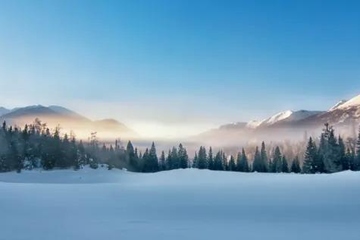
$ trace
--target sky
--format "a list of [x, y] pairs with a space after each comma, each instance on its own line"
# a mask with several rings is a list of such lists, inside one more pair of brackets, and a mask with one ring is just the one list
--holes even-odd
[[130, 0], [126, 1], [56, 0], [0, 0], [0, 105], [9, 108], [35, 104], [50, 105], [62, 105], [94, 119], [115, 118], [139, 132], [152, 136], [193, 134], [225, 123], [261, 119], [287, 109], [296, 110], [304, 109], [315, 110], [328, 109], [338, 101], [360, 94], [360, 2], [347, 0], [332, 1], [304, 0], [300, 1], [260, 0], [237, 1], [215, 0]]

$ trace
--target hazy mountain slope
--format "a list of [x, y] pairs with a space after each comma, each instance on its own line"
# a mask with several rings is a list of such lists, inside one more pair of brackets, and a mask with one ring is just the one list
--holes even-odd
[[244, 125], [228, 124], [199, 135], [200, 139], [202, 137], [203, 141], [212, 142], [219, 139], [225, 142], [229, 142], [260, 141], [265, 140], [269, 141], [278, 140], [280, 136], [282, 140], [287, 139], [296, 139], [297, 136], [301, 140], [304, 132], [315, 133], [319, 133], [326, 122], [334, 126], [338, 133], [348, 135], [353, 133], [360, 123], [360, 95], [359, 95], [347, 101], [343, 100], [339, 102], [327, 111], [314, 111], [304, 110], [294, 111], [288, 110], [274, 115], [261, 121], [253, 120]]
[[7, 109], [3, 107], [0, 107], [0, 116], [1, 116], [10, 112], [12, 110]]
[[60, 126], [63, 132], [68, 132], [72, 131], [80, 138], [86, 138], [93, 132], [97, 132], [98, 136], [104, 138], [132, 138], [136, 136], [135, 132], [116, 120], [110, 119], [97, 121], [93, 121], [69, 109], [59, 106], [51, 106], [47, 107], [38, 105], [21, 108], [17, 108], [1, 116], [0, 117], [0, 121], [7, 121], [11, 125], [23, 126], [23, 125], [31, 123], [37, 118], [46, 123], [48, 127], [53, 128]]

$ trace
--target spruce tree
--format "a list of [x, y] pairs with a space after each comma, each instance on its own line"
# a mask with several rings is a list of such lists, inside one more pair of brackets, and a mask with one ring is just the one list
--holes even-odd
[[156, 151], [155, 144], [153, 141], [149, 152], [149, 157], [148, 161], [149, 165], [149, 171], [151, 172], [155, 172], [159, 170], [158, 159]]
[[214, 163], [213, 154], [212, 147], [209, 148], [208, 159], [208, 169], [212, 170], [216, 170], [214, 168]]
[[273, 166], [273, 172], [280, 173], [278, 172], [282, 172], [283, 168], [282, 156], [280, 150], [281, 149], [277, 146], [275, 149], [273, 156], [272, 164]]
[[310, 137], [308, 142], [306, 150], [305, 155], [303, 166], [303, 172], [306, 173], [316, 173], [317, 171], [316, 165], [317, 159], [317, 150], [316, 145], [313, 141], [311, 137]]
[[262, 161], [260, 152], [259, 151], [258, 147], [256, 147], [254, 157], [253, 163], [253, 167], [252, 171], [255, 172], [263, 172], [264, 170]]
[[286, 158], [284, 155], [282, 158], [282, 172], [284, 173], [288, 173], [289, 171], [288, 163]]
[[189, 162], [189, 160], [188, 155], [186, 150], [181, 143], [179, 146], [178, 155], [179, 163], [179, 167], [184, 169], [187, 168], [188, 168]]
[[[346, 152], [346, 156], [345, 156], [347, 160], [348, 164], [348, 170], [354, 170], [354, 162], [355, 158], [353, 152], [349, 149], [351, 148], [347, 148]], [[344, 170], [346, 170], [345, 168]]]
[[172, 170], [173, 168], [173, 164], [171, 150], [169, 150], [168, 153], [166, 160], [166, 170]]
[[235, 171], [236, 169], [236, 164], [233, 156], [231, 154], [229, 164], [229, 171]]
[[241, 172], [248, 172], [250, 171], [247, 157], [245, 151], [244, 147], [243, 149], [242, 147], [242, 152], [238, 154], [238, 159], [237, 170]]
[[171, 151], [171, 165], [172, 163], [171, 169], [178, 169], [180, 168], [180, 164], [178, 151], [176, 147], [173, 147]]
[[291, 172], [296, 173], [300, 173], [301, 171], [300, 162], [298, 156], [296, 156], [293, 161], [291, 167]]
[[222, 157], [223, 155], [221, 151], [218, 151], [214, 159], [214, 170], [224, 170], [223, 165]]
[[229, 167], [225, 152], [222, 152], [222, 160], [223, 170], [228, 171], [229, 169]]
[[268, 159], [266, 151], [265, 143], [263, 141], [261, 147], [261, 153], [260, 151], [261, 157], [261, 162], [263, 163], [261, 163], [263, 166], [263, 172], [267, 172], [268, 170]]
[[349, 163], [349, 159], [346, 155], [346, 150], [345, 145], [343, 140], [339, 135], [338, 140], [338, 158], [341, 166], [341, 170], [349, 170], [350, 165]]
[[198, 168], [198, 156], [196, 151], [195, 154], [192, 164], [192, 168]]
[[331, 173], [336, 172], [341, 170], [341, 163], [339, 160], [339, 153], [338, 155], [339, 148], [336, 137], [335, 136], [334, 129], [327, 123], [326, 123], [322, 133], [321, 136], [320, 144], [319, 149], [319, 159], [323, 159], [324, 169], [321, 169], [321, 166], [317, 166], [318, 168], [318, 172], [324, 172]]
[[164, 171], [168, 168], [166, 168], [166, 163], [165, 152], [163, 151], [162, 150], [161, 155], [159, 161], [159, 169], [160, 171]]
[[198, 153], [198, 168], [201, 169], [206, 169], [208, 168], [207, 159], [206, 148], [201, 146]]
[[359, 126], [359, 131], [357, 140], [356, 145], [356, 151], [354, 160], [353, 169], [355, 171], [360, 171], [360, 128]]
[[137, 159], [135, 157], [135, 151], [133, 146], [131, 142], [132, 141], [128, 141], [126, 148], [127, 160], [130, 166], [135, 170], [139, 168]]

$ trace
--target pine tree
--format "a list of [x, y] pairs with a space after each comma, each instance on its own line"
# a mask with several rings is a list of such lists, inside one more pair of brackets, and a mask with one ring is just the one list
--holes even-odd
[[253, 163], [253, 167], [252, 171], [255, 172], [263, 172], [264, 170], [262, 162], [261, 155], [259, 151], [258, 147], [256, 147], [255, 152]]
[[349, 159], [346, 155], [346, 151], [345, 146], [343, 139], [339, 136], [338, 139], [338, 158], [341, 166], [341, 170], [349, 170], [350, 165], [349, 163]]
[[214, 163], [213, 154], [212, 147], [209, 148], [208, 159], [208, 169], [212, 170], [216, 170], [214, 168]]
[[235, 161], [233, 156], [230, 156], [229, 167], [229, 171], [235, 171], [236, 170], [236, 166]]
[[355, 171], [360, 171], [360, 128], [359, 126], [359, 131], [357, 140], [356, 145], [356, 151], [354, 160], [353, 169]]
[[151, 148], [150, 148], [148, 161], [149, 163], [149, 171], [152, 172], [157, 172], [159, 170], [158, 159], [156, 151], [155, 144], [156, 143], [152, 142]]
[[238, 153], [237, 162], [237, 171], [244, 172], [248, 172], [250, 171], [247, 157], [245, 151], [244, 147], [243, 149], [242, 147], [242, 152], [240, 153]]
[[272, 171], [277, 173], [282, 172], [283, 165], [281, 151], [280, 153], [280, 148], [277, 146], [275, 149], [273, 156], [273, 158], [272, 163], [273, 167]]
[[316, 145], [313, 141], [311, 137], [310, 137], [307, 145], [303, 167], [303, 172], [306, 173], [316, 173], [317, 171], [316, 165], [317, 157], [317, 150]]
[[171, 150], [169, 150], [168, 153], [166, 160], [166, 170], [172, 170], [173, 168], [173, 164]]
[[198, 168], [198, 156], [196, 151], [195, 154], [192, 164], [192, 168]]
[[179, 146], [178, 155], [179, 163], [179, 167], [184, 169], [187, 168], [188, 168], [189, 162], [189, 160], [188, 155], [186, 150], [181, 143]]
[[291, 167], [291, 172], [296, 173], [300, 173], [301, 171], [300, 162], [298, 156], [296, 156], [293, 161]]
[[166, 165], [165, 152], [163, 151], [162, 150], [161, 155], [159, 161], [159, 170], [161, 171], [165, 171], [166, 169]]
[[207, 159], [206, 148], [201, 146], [198, 153], [198, 168], [201, 169], [206, 169], [208, 168]]
[[282, 172], [284, 173], [288, 173], [289, 171], [288, 163], [286, 158], [284, 155], [282, 158]]
[[267, 172], [268, 170], [268, 159], [266, 151], [265, 143], [263, 141], [261, 147], [261, 153], [260, 151], [261, 157], [261, 163], [263, 167], [263, 171], [261, 172]]
[[222, 159], [223, 153], [220, 151], [218, 151], [214, 159], [214, 170], [224, 170], [223, 166], [223, 162]]
[[131, 167], [135, 170], [136, 170], [140, 167], [138, 165], [138, 161], [135, 157], [135, 151], [133, 146], [131, 142], [132, 141], [128, 141], [126, 148], [126, 151], [127, 161]]
[[336, 172], [341, 170], [341, 163], [339, 160], [339, 156], [338, 152], [339, 148], [336, 137], [335, 136], [334, 129], [327, 123], [326, 123], [322, 133], [321, 138], [319, 150], [319, 159], [322, 158], [324, 166], [324, 171], [321, 170], [323, 169], [319, 169], [319, 172], [324, 172], [331, 173]]
[[227, 159], [225, 152], [222, 152], [222, 161], [223, 169], [224, 171], [228, 171], [229, 169], [229, 167]]
[[180, 164], [178, 151], [176, 147], [173, 147], [171, 151], [171, 162], [172, 164], [171, 169], [178, 169], [180, 168]]
[[[347, 148], [345, 157], [346, 157], [348, 164], [348, 168], [347, 170], [354, 170], [354, 163], [355, 157], [353, 153], [350, 149], [351, 148]], [[343, 169], [345, 170], [347, 169]]]

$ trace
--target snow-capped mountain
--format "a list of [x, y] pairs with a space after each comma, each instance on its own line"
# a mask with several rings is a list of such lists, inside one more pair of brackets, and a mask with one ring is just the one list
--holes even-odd
[[360, 95], [359, 95], [355, 97], [347, 101], [346, 101], [332, 109], [332, 110], [347, 109], [353, 107], [359, 107], [360, 109]]
[[262, 122], [263, 121], [253, 120], [251, 121], [249, 121], [246, 125], [247, 128], [254, 129], [258, 127]]
[[206, 136], [206, 141], [211, 141], [212, 138], [216, 140], [220, 139], [224, 141], [232, 142], [241, 141], [245, 138], [249, 140], [253, 139], [258, 140], [276, 140], [276, 137], [281, 136], [283, 140], [285, 138], [294, 139], [294, 137], [303, 138], [305, 131], [313, 134], [321, 131], [325, 123], [329, 123], [330, 125], [334, 126], [338, 134], [353, 134], [360, 124], [360, 95], [359, 95], [347, 101], [343, 100], [336, 104], [327, 111], [317, 111], [301, 110], [295, 111], [289, 110], [278, 113], [263, 120], [254, 120], [244, 124], [230, 124], [221, 126], [220, 128], [211, 130], [200, 136]]
[[253, 129], [267, 127], [274, 125], [277, 125], [281, 123], [286, 123], [299, 121], [303, 119], [305, 119], [311, 116], [317, 115], [323, 113], [322, 111], [312, 111], [304, 110], [294, 111], [288, 110], [276, 114], [272, 116], [261, 121], [257, 121], [255, 120], [248, 122], [246, 126]]
[[334, 110], [341, 106], [342, 105], [348, 101], [346, 100], [342, 100], [340, 101], [331, 108], [328, 110], [330, 111]]
[[274, 115], [262, 121], [261, 122], [258, 127], [270, 126], [271, 125], [288, 118], [293, 114], [293, 111], [289, 110], [283, 112], [281, 112]]

